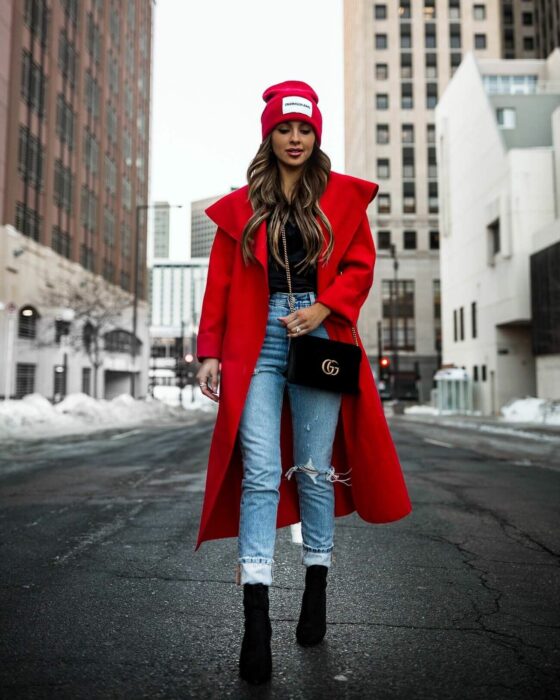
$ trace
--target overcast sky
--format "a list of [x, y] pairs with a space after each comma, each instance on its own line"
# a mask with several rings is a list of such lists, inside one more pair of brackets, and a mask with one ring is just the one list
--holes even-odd
[[344, 171], [343, 106], [343, 41], [342, 0], [181, 0], [157, 0], [154, 15], [154, 31], [150, 181], [150, 199], [185, 205], [172, 216], [172, 258], [186, 258], [187, 232], [190, 228], [190, 201], [227, 193], [232, 186], [246, 185], [246, 170], [261, 141], [260, 115], [265, 104], [261, 96], [266, 87], [285, 80], [304, 80], [316, 90], [323, 119], [322, 149], [331, 157], [333, 170]]

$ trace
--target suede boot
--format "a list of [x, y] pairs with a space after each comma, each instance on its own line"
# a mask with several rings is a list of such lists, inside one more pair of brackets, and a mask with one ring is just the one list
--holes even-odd
[[243, 603], [244, 607], [245, 628], [239, 662], [239, 676], [251, 684], [260, 684], [269, 680], [272, 672], [271, 641], [272, 631], [269, 616], [269, 600], [268, 595], [269, 587], [261, 583], [253, 584], [245, 583], [243, 587], [244, 591]]
[[312, 646], [322, 641], [326, 632], [326, 592], [328, 567], [321, 565], [311, 565], [306, 568], [305, 587], [303, 595], [300, 617], [296, 630], [297, 641], [304, 646]]

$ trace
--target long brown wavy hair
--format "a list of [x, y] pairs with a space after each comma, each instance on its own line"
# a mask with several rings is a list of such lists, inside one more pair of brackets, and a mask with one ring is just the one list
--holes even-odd
[[243, 259], [246, 265], [256, 259], [252, 250], [255, 233], [262, 222], [268, 219], [268, 237], [270, 242], [272, 255], [281, 267], [285, 267], [283, 257], [279, 251], [279, 243], [281, 239], [281, 224], [286, 222], [291, 211], [302, 234], [306, 255], [296, 268], [300, 271], [317, 264], [321, 251], [324, 237], [316, 217], [317, 215], [328, 231], [328, 243], [322, 261], [326, 262], [330, 256], [334, 246], [334, 236], [330, 222], [319, 205], [319, 200], [326, 188], [331, 168], [330, 158], [315, 142], [312, 153], [303, 166], [302, 172], [292, 192], [292, 201], [288, 201], [281, 187], [281, 177], [277, 160], [272, 148], [271, 133], [263, 141], [247, 170], [248, 196], [254, 211], [243, 229], [241, 243]]

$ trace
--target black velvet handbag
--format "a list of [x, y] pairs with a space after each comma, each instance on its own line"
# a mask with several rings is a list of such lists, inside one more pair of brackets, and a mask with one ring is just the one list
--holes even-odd
[[[359, 372], [362, 353], [358, 343], [355, 327], [351, 326], [355, 343], [348, 343], [306, 334], [300, 337], [290, 337], [288, 354], [286, 375], [288, 382], [341, 393], [359, 394]], [[291, 313], [295, 311], [288, 260], [286, 238], [284, 224], [281, 228], [289, 293], [289, 298]]]

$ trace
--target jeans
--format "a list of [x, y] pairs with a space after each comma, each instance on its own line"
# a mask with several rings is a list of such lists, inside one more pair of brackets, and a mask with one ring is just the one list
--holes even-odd
[[[334, 535], [334, 481], [348, 482], [331, 465], [333, 444], [341, 402], [341, 394], [290, 383], [283, 374], [286, 370], [289, 341], [286, 328], [277, 318], [290, 313], [288, 292], [275, 292], [270, 294], [266, 335], [250, 383], [239, 426], [239, 441], [243, 464], [243, 471], [238, 546], [238, 582], [271, 584], [273, 576], [274, 553], [280, 480], [282, 476], [280, 440], [281, 409], [286, 386], [291, 409], [294, 447], [293, 464], [283, 478], [296, 477], [302, 528], [302, 565], [319, 564], [331, 567]], [[314, 291], [294, 293], [295, 309], [311, 306], [317, 297]], [[310, 335], [329, 337], [322, 322]]]

